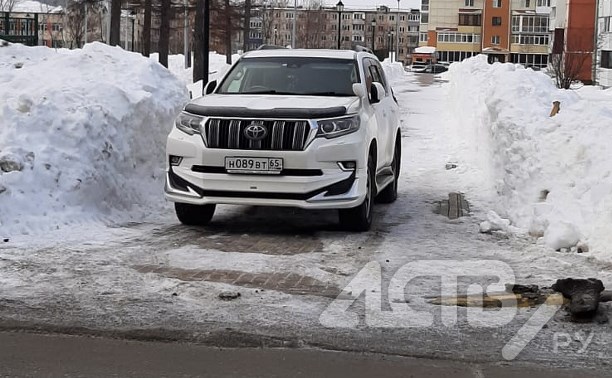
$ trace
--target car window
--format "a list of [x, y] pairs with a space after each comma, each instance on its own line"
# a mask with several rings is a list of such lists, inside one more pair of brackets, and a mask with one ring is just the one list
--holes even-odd
[[369, 59], [368, 70], [372, 76], [374, 82], [378, 82], [382, 84], [385, 89], [386, 95], [390, 94], [389, 93], [389, 88], [386, 82], [386, 79], [384, 75], [384, 70], [383, 72], [382, 68], [379, 63], [371, 59]]
[[307, 95], [345, 96], [354, 96], [351, 84], [361, 82], [354, 60], [325, 58], [295, 57], [265, 57], [263, 58], [248, 58], [242, 59], [235, 65], [222, 82], [217, 93], [230, 94], [284, 94]]

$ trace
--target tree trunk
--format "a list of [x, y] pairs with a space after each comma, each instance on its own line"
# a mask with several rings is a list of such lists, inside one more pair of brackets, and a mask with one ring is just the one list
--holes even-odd
[[193, 41], [194, 47], [193, 78], [194, 83], [205, 78], [204, 63], [205, 40], [204, 37], [204, 11], [206, 0], [196, 0], [195, 20]]
[[151, 44], [151, 24], [152, 4], [152, 0], [145, 0], [144, 7], [144, 22], [142, 36], [142, 40], [143, 44], [142, 51], [143, 55], [147, 57], [150, 56]]
[[249, 46], [248, 42], [250, 37], [250, 20], [251, 4], [251, 0], [245, 0], [244, 20], [243, 29], [243, 52], [249, 51], [248, 50], [248, 46]]
[[226, 25], [227, 25], [225, 38], [226, 48], [226, 63], [230, 65], [232, 61], [231, 57], [232, 53], [232, 36], [231, 13], [230, 2], [229, 0], [225, 0], [225, 9]]
[[168, 66], [169, 43], [170, 35], [170, 22], [171, 0], [161, 0], [160, 25], [159, 50], [159, 63], [167, 68]]
[[112, 0], [111, 5], [111, 10], [110, 31], [109, 44], [112, 46], [116, 46], [120, 44], [120, 40], [121, 8], [121, 0]]

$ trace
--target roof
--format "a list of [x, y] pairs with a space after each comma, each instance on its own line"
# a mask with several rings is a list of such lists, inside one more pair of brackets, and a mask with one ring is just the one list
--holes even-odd
[[242, 56], [245, 58], [268, 57], [316, 57], [325, 58], [348, 59], [355, 59], [357, 52], [352, 50], [312, 49], [268, 49], [266, 50], [257, 50], [248, 52]]
[[[46, 4], [40, 2], [35, 0], [23, 0], [15, 2], [11, 12], [16, 13], [45, 13], [43, 14], [52, 13], [59, 13], [64, 9], [60, 6], [53, 6]], [[4, 4], [0, 11], [8, 11], [8, 4]]]
[[431, 54], [436, 52], [436, 47], [428, 46], [423, 46], [415, 48], [414, 53], [427, 54]]

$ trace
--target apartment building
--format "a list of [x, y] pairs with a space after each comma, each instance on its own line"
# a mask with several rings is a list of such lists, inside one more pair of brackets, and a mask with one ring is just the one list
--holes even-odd
[[597, 30], [598, 34], [597, 46], [599, 51], [597, 55], [598, 56], [596, 72], [596, 82], [605, 87], [612, 87], [612, 19], [612, 0], [600, 0], [598, 10], [598, 26]]
[[[326, 7], [311, 9], [301, 7], [270, 7], [263, 4], [253, 7], [250, 25], [248, 45], [252, 50], [263, 44], [290, 46], [297, 48], [349, 48], [360, 45], [370, 48], [382, 57], [398, 50], [398, 60], [408, 64], [413, 51], [418, 45], [420, 12], [415, 9], [395, 9], [384, 6], [373, 9], [348, 9], [344, 8], [340, 11], [334, 7]], [[295, 21], [295, 40], [292, 44], [294, 19]]]
[[419, 45], [436, 47], [439, 60], [452, 62], [459, 61], [480, 53], [487, 54], [490, 61], [513, 62], [535, 67], [545, 67], [548, 62], [548, 48], [550, 40], [549, 17], [551, 9], [545, 6], [546, 0], [422, 0]]

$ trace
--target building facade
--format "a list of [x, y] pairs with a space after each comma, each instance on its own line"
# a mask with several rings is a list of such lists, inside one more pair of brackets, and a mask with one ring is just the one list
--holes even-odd
[[597, 63], [595, 72], [596, 76], [595, 81], [599, 84], [605, 87], [612, 87], [612, 18], [612, 0], [600, 0], [598, 9], [597, 38]]
[[[314, 48], [345, 49], [360, 45], [372, 49], [381, 57], [387, 56], [398, 50], [397, 60], [408, 64], [413, 50], [418, 46], [420, 12], [415, 9], [394, 9], [384, 6], [373, 9], [343, 9], [340, 13], [336, 8], [326, 7], [311, 9], [301, 7], [270, 7], [263, 3], [253, 7], [247, 44], [250, 49], [254, 49], [263, 44], [290, 46], [297, 48]], [[295, 20], [295, 40], [292, 44], [294, 22]]]
[[421, 9], [421, 25], [419, 45], [436, 47], [439, 60], [452, 62], [461, 60], [481, 53], [489, 55], [489, 61], [512, 62], [535, 67], [547, 67], [550, 38], [549, 18], [551, 10], [550, 6], [546, 6], [546, 0], [422, 0]]

